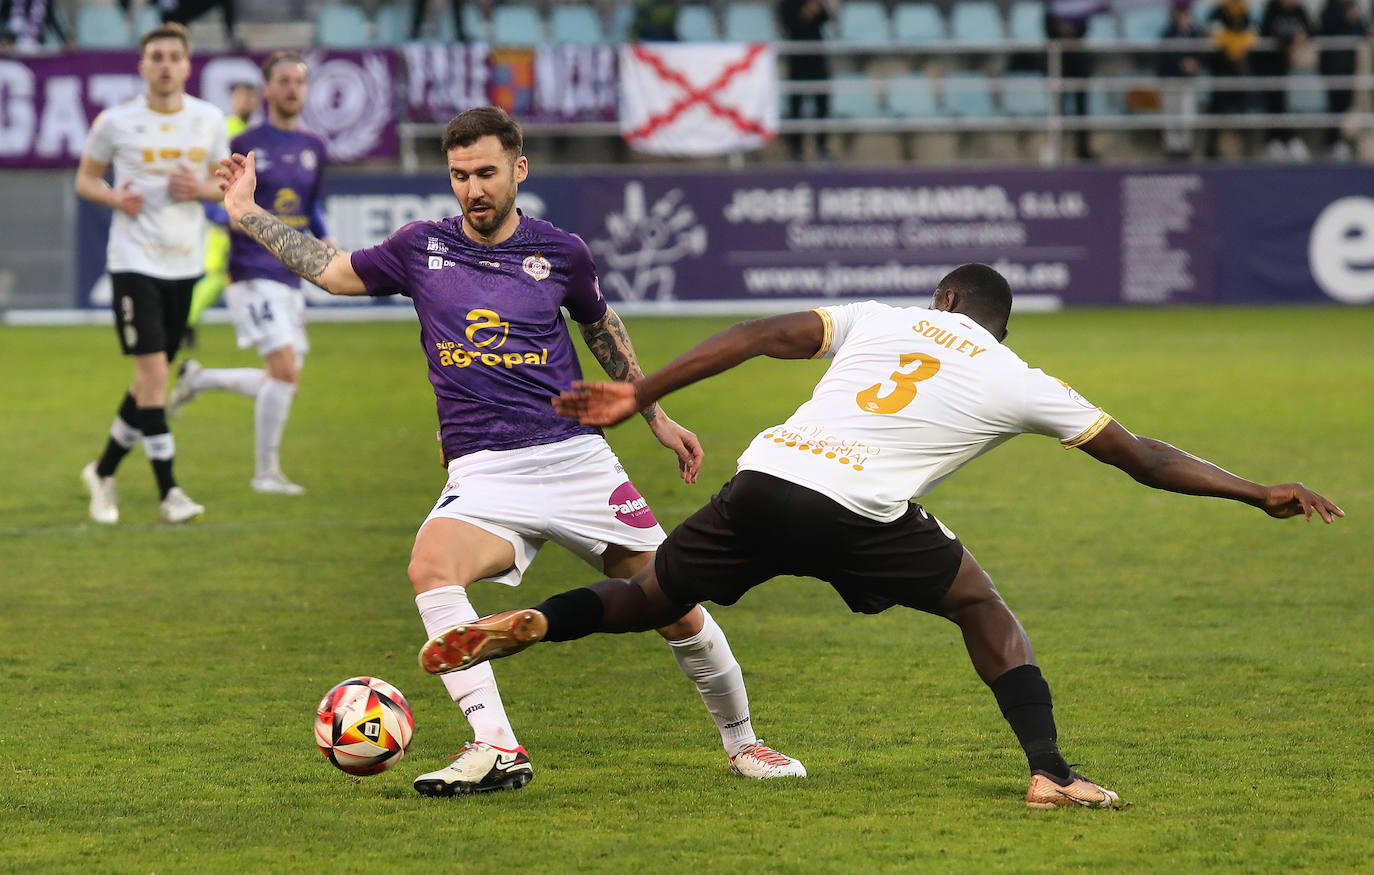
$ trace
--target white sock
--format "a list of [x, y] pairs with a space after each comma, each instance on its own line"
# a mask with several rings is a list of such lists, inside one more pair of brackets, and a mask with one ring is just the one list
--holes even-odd
[[[441, 679], [453, 700], [459, 704], [473, 729], [475, 739], [507, 750], [517, 748], [518, 742], [504, 710], [490, 662], [469, 669], [441, 675]], [[479, 616], [469, 602], [465, 586], [450, 585], [418, 593], [415, 599], [426, 633], [430, 637]]]
[[199, 392], [204, 391], [227, 390], [249, 397], [256, 397], [266, 377], [266, 373], [263, 369], [253, 368], [219, 368], [215, 369], [203, 368], [196, 372], [192, 381], [192, 388]]
[[690, 638], [668, 642], [683, 673], [694, 682], [708, 711], [717, 725], [726, 753], [732, 757], [757, 740], [751, 723], [747, 694], [740, 667], [723, 632], [710, 614], [702, 607], [705, 622], [701, 631]]
[[296, 391], [296, 384], [265, 377], [256, 393], [255, 416], [255, 462], [257, 475], [276, 473], [280, 471], [279, 452], [285, 426]]

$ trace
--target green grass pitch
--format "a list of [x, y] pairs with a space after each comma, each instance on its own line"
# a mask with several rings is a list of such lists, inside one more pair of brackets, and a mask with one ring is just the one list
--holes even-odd
[[[303, 499], [251, 493], [251, 401], [222, 393], [200, 397], [175, 424], [180, 480], [209, 510], [199, 525], [159, 525], [153, 480], [140, 450], [120, 470], [122, 523], [109, 529], [88, 523], [78, 470], [98, 452], [130, 371], [107, 328], [0, 328], [6, 384], [0, 392], [0, 655], [6, 698], [0, 725], [0, 871], [111, 872], [750, 872], [1369, 871], [1374, 850], [1374, 570], [1368, 521], [1374, 514], [1374, 308], [1170, 311], [1080, 311], [1014, 318], [1009, 344], [1029, 361], [1066, 380], [1125, 424], [1264, 482], [1299, 479], [1331, 496], [1350, 516], [1333, 526], [1273, 520], [1242, 504], [1157, 493], [1046, 438], [1023, 437], [977, 461], [926, 500], [988, 569], [1030, 633], [1056, 697], [1061, 746], [1069, 760], [1134, 804], [1124, 812], [1027, 812], [1024, 757], [968, 662], [953, 625], [909, 611], [859, 618], [817, 581], [777, 580], [716, 614], [743, 666], [761, 736], [807, 763], [808, 780], [755, 783], [732, 776], [709, 718], [657, 635], [606, 636], [538, 649], [495, 665], [507, 707], [537, 778], [523, 791], [447, 801], [417, 797], [409, 782], [456, 752], [470, 731], [437, 682], [415, 666], [423, 635], [404, 570], [415, 529], [442, 486], [430, 392], [413, 324], [318, 324], [283, 451], [286, 471], [310, 489]], [[749, 439], [803, 401], [823, 364], [759, 360], [666, 399], [668, 413], [700, 434], [709, 453], [700, 486], [679, 484], [672, 459], [637, 422], [613, 430], [609, 439], [666, 526], [705, 502]], [[332, 684], [359, 673], [384, 677], [409, 695], [418, 721], [409, 755], [389, 773], [355, 782], [329, 766], [312, 744], [312, 708]], [[551, 546], [516, 591], [492, 584], [473, 589], [479, 611], [521, 606], [600, 575]], [[728, 319], [628, 319], [645, 365], [656, 367]], [[198, 357], [208, 365], [254, 365], [225, 326], [208, 326]]]

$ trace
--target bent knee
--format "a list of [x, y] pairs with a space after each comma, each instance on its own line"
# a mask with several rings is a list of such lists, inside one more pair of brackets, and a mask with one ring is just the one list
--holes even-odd
[[979, 565], [967, 549], [955, 578], [939, 607], [941, 614], [949, 618], [959, 612], [975, 606], [988, 606], [996, 604], [1004, 604], [1001, 596], [989, 575]]
[[412, 555], [406, 572], [416, 594], [444, 586], [464, 583], [452, 571], [430, 557], [422, 555]]

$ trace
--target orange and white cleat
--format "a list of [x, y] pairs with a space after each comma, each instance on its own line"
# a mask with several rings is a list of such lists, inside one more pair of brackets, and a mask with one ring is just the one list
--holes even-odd
[[427, 673], [440, 674], [467, 669], [486, 661], [514, 654], [542, 640], [547, 631], [547, 621], [543, 614], [531, 609], [520, 609], [490, 615], [451, 628], [430, 639], [419, 651], [419, 664]]
[[1068, 782], [1064, 783], [1039, 769], [1033, 772], [1026, 800], [1027, 807], [1033, 809], [1049, 809], [1072, 806], [1103, 809], [1120, 807], [1118, 794], [1092, 782], [1071, 769]]

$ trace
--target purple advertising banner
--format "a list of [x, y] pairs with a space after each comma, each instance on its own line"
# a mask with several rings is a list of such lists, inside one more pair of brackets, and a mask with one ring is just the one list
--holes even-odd
[[[77, 53], [35, 58], [0, 58], [0, 167], [74, 167], [78, 162], [93, 120], [100, 111], [140, 94], [145, 85], [137, 73], [137, 52], [114, 51]], [[398, 148], [395, 114], [397, 56], [392, 51], [331, 50], [302, 53], [311, 67], [311, 89], [302, 122], [326, 139], [334, 163], [396, 156]], [[194, 57], [188, 92], [225, 108], [234, 83], [262, 79], [258, 66], [265, 54], [205, 54]]]
[[526, 124], [560, 124], [580, 122], [614, 122], [617, 117], [617, 53], [615, 47], [603, 45], [543, 45], [532, 48], [498, 48], [480, 44], [411, 44], [401, 47], [405, 79], [405, 117], [413, 122], [446, 123], [455, 115], [475, 106], [499, 105]]
[[[533, 174], [521, 187], [517, 204], [529, 215], [544, 218], [584, 237], [595, 255], [602, 291], [614, 304], [650, 311], [775, 312], [831, 300], [873, 298], [927, 300], [943, 273], [964, 262], [979, 261], [994, 265], [1010, 279], [1022, 307], [1318, 302], [1374, 303], [1374, 196], [1374, 168], [1293, 168], [1001, 170], [843, 170], [832, 167], [823, 172]], [[330, 232], [348, 250], [374, 245], [406, 222], [450, 216], [458, 208], [444, 174], [332, 176], [326, 182], [326, 215]], [[81, 203], [77, 302], [84, 307], [109, 301], [101, 291], [108, 210]], [[311, 303], [341, 303], [311, 291]]]

